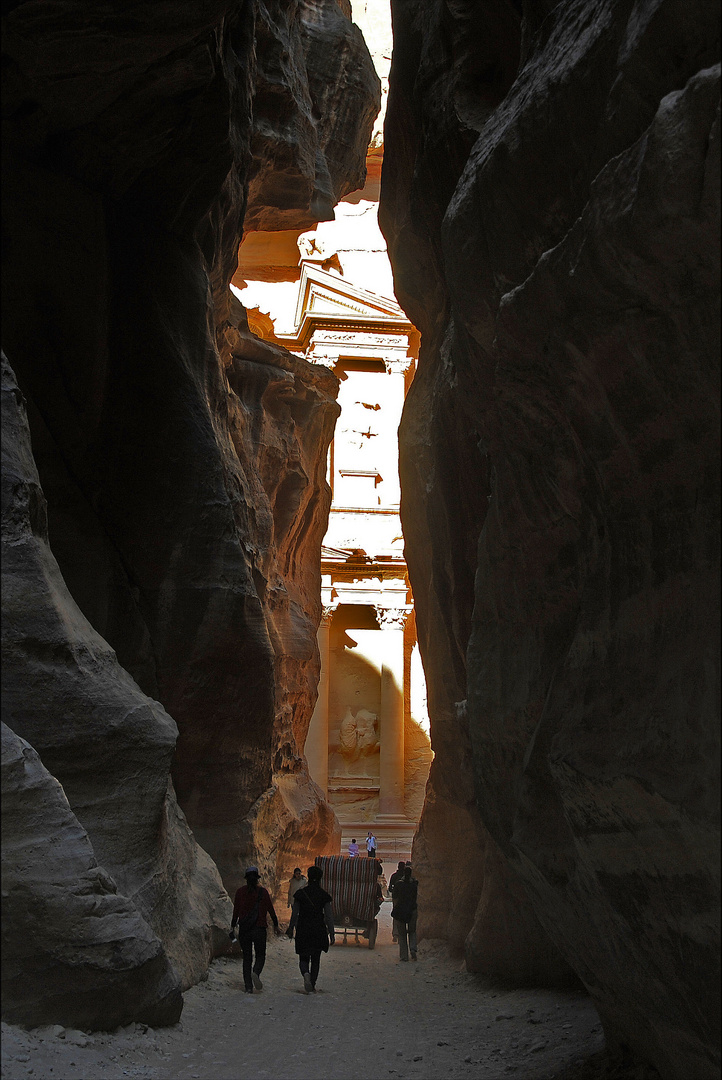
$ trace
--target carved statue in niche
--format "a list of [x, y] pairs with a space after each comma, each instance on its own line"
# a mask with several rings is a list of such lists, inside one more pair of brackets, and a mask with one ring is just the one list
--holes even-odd
[[378, 719], [376, 714], [365, 709], [359, 709], [354, 717], [349, 706], [341, 722], [339, 730], [339, 751], [345, 760], [347, 765], [371, 754], [377, 749], [379, 744]]

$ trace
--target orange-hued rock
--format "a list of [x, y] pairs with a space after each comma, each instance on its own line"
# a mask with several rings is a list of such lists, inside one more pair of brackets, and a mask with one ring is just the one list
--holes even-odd
[[[229, 291], [246, 210], [273, 228], [311, 224], [330, 215], [332, 202], [364, 181], [364, 154], [378, 104], [378, 81], [362, 37], [333, 0], [282, 0], [272, 5], [224, 0], [203, 4], [155, 0], [120, 12], [103, 3], [13, 4], [3, 26], [4, 343], [27, 403], [33, 451], [48, 507], [49, 541], [69, 603], [122, 691], [117, 707], [128, 719], [127, 737], [114, 744], [106, 718], [112, 704], [80, 645], [69, 668], [53, 652], [52, 691], [34, 708], [31, 647], [10, 673], [25, 732], [67, 794], [102, 863], [122, 884], [124, 857], [143, 863], [132, 897], [153, 907], [157, 893], [173, 916], [158, 932], [185, 986], [200, 976], [218, 942], [213, 926], [229, 914], [212, 855], [229, 890], [238, 887], [245, 863], [259, 860], [270, 885], [306, 842], [309, 858], [338, 844], [338, 825], [317, 787], [308, 780], [302, 753], [318, 676], [316, 632], [320, 614], [320, 545], [329, 506], [324, 464], [336, 414], [336, 379], [328, 372], [261, 345], [247, 330], [244, 313]], [[118, 802], [129, 799], [146, 845], [130, 830], [116, 864], [84, 817], [85, 800], [115, 807], [102, 826], [121, 833]], [[85, 701], [82, 724], [59, 723], [66, 699]], [[201, 933], [184, 914], [191, 892], [208, 925]], [[258, 811], [278, 790], [283, 795], [259, 832]], [[57, 733], [62, 733], [62, 753], [46, 761]], [[26, 613], [43, 624], [31, 590]], [[172, 799], [169, 771], [185, 818]]]
[[[431, 869], [449, 860], [449, 836], [469, 837], [468, 784], [457, 793], [458, 745], [468, 738], [475, 807], [504, 859], [477, 855], [484, 871], [466, 955], [524, 973], [540, 968], [530, 921], [513, 917], [521, 884], [550, 940], [591, 991], [611, 1046], [627, 1046], [669, 1080], [719, 1076], [719, 757], [718, 734], [719, 592], [719, 10], [705, 3], [561, 3], [512, 5], [491, 0], [469, 9], [416, 0], [394, 5], [394, 54], [387, 119], [381, 214], [400, 301], [423, 335], [418, 372], [408, 397], [401, 432], [402, 517], [432, 718], [434, 802], [428, 800], [414, 850], [423, 854], [419, 888], [432, 909], [441, 907]], [[481, 947], [486, 936], [514, 925], [516, 958]]]

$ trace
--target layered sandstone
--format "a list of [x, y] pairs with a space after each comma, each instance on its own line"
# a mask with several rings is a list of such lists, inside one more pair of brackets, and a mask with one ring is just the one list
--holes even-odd
[[[2, 588], [3, 714], [15, 731], [4, 731], [3, 846], [3, 936], [9, 968], [4, 968], [4, 1010], [23, 1023], [46, 1021], [110, 1027], [152, 1014], [173, 1023], [181, 1011], [180, 991], [201, 977], [229, 922], [230, 904], [214, 865], [193, 839], [177, 803], [168, 775], [178, 728], [159, 703], [144, 695], [79, 609], [67, 589], [48, 542], [46, 506], [31, 451], [23, 399], [4, 355], [2, 359]], [[112, 1004], [114, 953], [118, 971], [125, 974]], [[100, 896], [95, 930], [93, 896]]]
[[[215, 858], [227, 888], [236, 888], [245, 862], [259, 860], [269, 885], [304, 843], [312, 855], [339, 842], [336, 820], [307, 774], [302, 755], [318, 674], [319, 559], [328, 506], [324, 461], [336, 414], [334, 377], [279, 350], [259, 349], [229, 291], [250, 186], [249, 215], [279, 228], [289, 207], [271, 176], [287, 161], [295, 222], [313, 222], [329, 214], [329, 202], [364, 181], [364, 154], [378, 102], [378, 81], [360, 35], [332, 0], [265, 5], [216, 0], [210, 4], [153, 2], [118, 12], [96, 3], [15, 4], [4, 25], [4, 343], [27, 401], [33, 452], [47, 503], [49, 539], [38, 533], [34, 565], [13, 567], [41, 582], [57, 559], [45, 609], [29, 591], [12, 593], [24, 620], [8, 671], [14, 725], [60, 781], [100, 860], [161, 936], [184, 985], [196, 978], [214, 946], [212, 926], [227, 919], [228, 906], [214, 868], [190, 835], [169, 788], [170, 761], [179, 802], [201, 846]], [[260, 808], [275, 800], [284, 805], [259, 830]], [[184, 911], [204, 911], [198, 935]], [[133, 827], [124, 832], [123, 807], [131, 801]], [[179, 938], [184, 938], [195, 959], [186, 963]], [[289, 123], [278, 120], [279, 94]]]
[[182, 999], [178, 982], [160, 941], [129, 898], [118, 893], [116, 883], [96, 859], [88, 835], [70, 809], [60, 783], [47, 772], [32, 747], [2, 723], [2, 797], [3, 963], [2, 974], [3, 1014], [8, 1021], [37, 1026], [54, 1021], [77, 1028], [113, 1028], [138, 1020], [154, 1026], [176, 1023], [181, 1013]]
[[[467, 956], [494, 947], [499, 927], [514, 927], [509, 867], [513, 867], [550, 939], [590, 989], [612, 1044], [627, 1044], [671, 1080], [719, 1075], [716, 1023], [719, 1004], [718, 623], [719, 89], [719, 15], [710, 5], [677, 2], [527, 5], [521, 21], [510, 4], [485, 2], [482, 14], [423, 1], [397, 5], [381, 213], [400, 301], [423, 332], [421, 359], [401, 429], [402, 514], [426, 671], [436, 759], [416, 850], [430, 868], [446, 857], [441, 845], [455, 821], [467, 837], [477, 814], [507, 860], [466, 890]], [[474, 774], [458, 787], [459, 752], [468, 732]], [[431, 872], [422, 867], [422, 884], [444, 923]]]

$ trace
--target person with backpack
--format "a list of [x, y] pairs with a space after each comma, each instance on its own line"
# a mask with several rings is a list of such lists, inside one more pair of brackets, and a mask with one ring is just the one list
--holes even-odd
[[303, 979], [305, 993], [315, 992], [320, 966], [321, 952], [328, 952], [329, 944], [335, 944], [335, 934], [332, 907], [332, 896], [321, 887], [322, 869], [314, 865], [307, 869], [308, 884], [305, 888], [299, 889], [294, 895], [291, 921], [286, 932], [291, 939], [295, 931], [295, 950], [299, 958], [299, 966]]
[[417, 961], [417, 941], [416, 936], [417, 914], [417, 900], [418, 882], [412, 878], [412, 867], [408, 865], [404, 867], [403, 877], [395, 881], [392, 890], [393, 907], [391, 912], [394, 931], [398, 939], [399, 947], [400, 961], [408, 961], [410, 952], [411, 961]]
[[[267, 931], [267, 916], [270, 914], [277, 935], [281, 933], [271, 898], [267, 890], [259, 885], [259, 872], [256, 866], [248, 866], [245, 872], [246, 884], [238, 889], [235, 895], [230, 937], [233, 938], [234, 927], [238, 926], [238, 939], [243, 955], [243, 968], [244, 988], [246, 993], [253, 993], [254, 989], [261, 991], [263, 986], [260, 976], [265, 963]], [[255, 963], [252, 961], [255, 950]]]

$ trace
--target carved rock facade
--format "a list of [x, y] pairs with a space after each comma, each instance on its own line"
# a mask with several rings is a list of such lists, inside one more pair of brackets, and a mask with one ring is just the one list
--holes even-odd
[[[719, 12], [708, 4], [622, 2], [454, 5], [417, 0], [394, 5], [395, 45], [387, 119], [381, 210], [399, 301], [423, 334], [420, 361], [401, 427], [402, 516], [427, 676], [435, 760], [414, 858], [425, 891], [432, 899], [440, 864], [460, 896], [448, 913], [431, 899], [429, 925], [458, 941], [466, 934], [467, 957], [482, 956], [513, 908], [511, 866], [549, 937], [592, 993], [611, 1043], [628, 1045], [669, 1079], [719, 1076], [716, 1018], [719, 1010], [718, 620], [719, 426]], [[454, 828], [475, 845], [451, 860], [443, 843]], [[487, 831], [502, 854], [486, 877]], [[459, 864], [471, 851], [479, 868], [475, 882]], [[529, 934], [515, 944], [534, 950]]]
[[[132, 863], [119, 887], [145, 915], [157, 890], [176, 914], [152, 925], [177, 969], [178, 986], [197, 980], [214, 946], [211, 925], [227, 920], [228, 904], [213, 866], [178, 817], [168, 776], [171, 759], [178, 800], [201, 846], [215, 858], [227, 889], [237, 887], [245, 861], [259, 861], [269, 886], [304, 847], [312, 854], [338, 843], [338, 824], [305, 770], [301, 750], [311, 713], [318, 671], [319, 555], [329, 505], [323, 467], [336, 413], [336, 380], [328, 373], [256, 343], [229, 291], [250, 187], [249, 219], [282, 224], [288, 207], [270, 174], [287, 160], [296, 218], [309, 223], [328, 213], [327, 201], [362, 183], [364, 154], [378, 102], [378, 80], [359, 34], [331, 0], [264, 5], [222, 0], [145, 4], [121, 13], [97, 3], [14, 4], [4, 24], [4, 345], [27, 403], [33, 451], [47, 505], [54, 582], [45, 611], [28, 603], [25, 647], [10, 656], [14, 731], [29, 742], [61, 782], [102, 866], [115, 877]], [[54, 713], [27, 673], [37, 656], [35, 633], [59, 639], [50, 656], [56, 668]], [[188, 964], [173, 944], [184, 909], [203, 908], [206, 928]], [[123, 834], [120, 805], [135, 795], [118, 787], [118, 771], [131, 779], [135, 766], [144, 776], [134, 828]], [[288, 124], [270, 132], [264, 118], [276, 114], [279, 96], [288, 102]], [[64, 692], [85, 704], [74, 727], [63, 704]], [[93, 827], [82, 809], [96, 801], [107, 808]], [[304, 118], [290, 116], [303, 101]]]

